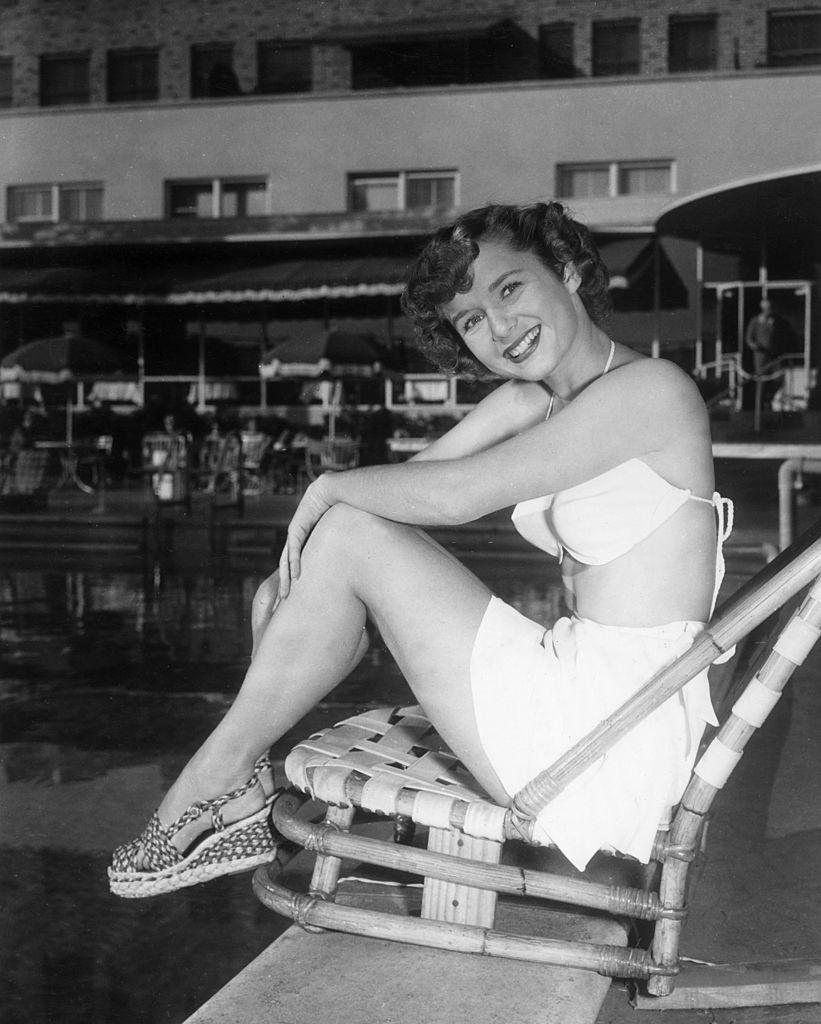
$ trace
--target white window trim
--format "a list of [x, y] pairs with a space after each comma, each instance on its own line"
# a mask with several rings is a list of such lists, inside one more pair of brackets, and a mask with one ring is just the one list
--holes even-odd
[[[15, 216], [14, 223], [61, 223], [60, 208], [61, 191], [66, 190], [100, 190], [103, 194], [102, 198], [104, 202], [104, 183], [99, 181], [81, 181], [79, 182], [51, 182], [18, 184], [10, 186], [11, 190], [49, 192], [51, 201], [51, 211], [49, 215]], [[10, 219], [10, 210], [7, 210], [7, 219]], [[87, 220], [83, 218], [81, 222]]]
[[460, 203], [461, 175], [459, 171], [451, 168], [440, 169], [387, 171], [383, 172], [352, 172], [348, 174], [348, 199], [349, 203], [353, 189], [357, 186], [377, 185], [389, 183], [397, 185], [397, 211], [407, 212], [407, 184], [409, 180], [448, 179], [453, 182], [454, 190], [454, 207], [458, 207]]
[[[623, 193], [619, 191], [619, 180], [621, 171], [625, 169], [650, 167], [655, 166], [665, 166], [669, 173], [669, 191], [658, 194], [673, 195], [678, 192], [677, 169], [677, 162], [671, 159], [660, 158], [656, 159], [638, 159], [632, 160], [563, 162], [556, 165], [556, 177], [558, 186], [562, 173], [577, 170], [608, 169], [608, 194], [604, 196], [590, 197], [585, 198], [621, 198], [640, 195], [648, 195], [651, 193]], [[578, 198], [571, 195], [561, 198]]]
[[226, 186], [245, 184], [262, 184], [264, 192], [264, 206], [266, 215], [271, 212], [271, 183], [268, 176], [240, 175], [209, 178], [201, 177], [186, 179], [170, 179], [166, 181], [166, 216], [171, 219], [173, 215], [171, 207], [171, 194], [174, 187], [179, 186], [196, 186], [200, 185], [210, 189], [211, 203], [211, 210], [210, 217], [201, 219], [236, 219], [234, 218], [221, 218], [222, 189]]

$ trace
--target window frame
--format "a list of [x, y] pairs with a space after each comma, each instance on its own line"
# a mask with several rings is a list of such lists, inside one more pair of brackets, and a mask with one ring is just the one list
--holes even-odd
[[[247, 175], [249, 176], [232, 176], [200, 177], [185, 179], [168, 179], [165, 183], [165, 220], [223, 220], [232, 221], [255, 216], [267, 216], [270, 212], [270, 179], [266, 176]], [[222, 211], [223, 196], [227, 188], [245, 185], [250, 186], [262, 186], [265, 210], [262, 214], [238, 213], [234, 215], [225, 215]], [[201, 186], [210, 193], [210, 212], [208, 216], [201, 216], [197, 213], [187, 214], [173, 212], [172, 201], [173, 190], [177, 187], [196, 187]]]
[[[821, 11], [804, 8], [791, 10], [772, 10], [767, 12], [766, 45], [766, 58], [768, 67], [803, 67], [821, 65]], [[788, 19], [811, 20], [815, 23], [813, 27], [818, 35], [818, 43], [814, 46], [783, 49], [778, 51], [773, 50], [773, 27], [776, 22], [787, 22]]]
[[[561, 199], [610, 199], [643, 196], [663, 196], [677, 194], [677, 184], [676, 161], [668, 158], [653, 158], [606, 161], [573, 161], [558, 163], [556, 167], [556, 196]], [[622, 191], [622, 175], [625, 171], [649, 169], [664, 168], [668, 173], [669, 189], [662, 191]], [[575, 193], [565, 187], [567, 180], [564, 176], [578, 170], [598, 170], [607, 172], [608, 187], [606, 193], [584, 194]]]
[[[160, 91], [160, 52], [159, 47], [134, 47], [121, 49], [108, 49], [106, 56], [106, 99], [107, 103], [151, 102], [159, 99]], [[130, 94], [113, 95], [114, 91], [113, 84], [115, 65], [118, 60], [130, 58], [153, 58], [153, 83], [151, 87], [133, 88]]]
[[[9, 223], [97, 223], [104, 219], [104, 183], [100, 181], [79, 181], [75, 182], [40, 182], [10, 185], [6, 189], [6, 215]], [[64, 198], [68, 192], [80, 192], [84, 195], [83, 204], [87, 210], [89, 192], [99, 192], [99, 216], [83, 216], [76, 218], [67, 218], [63, 216], [64, 206]], [[16, 197], [25, 192], [37, 192], [48, 196], [48, 211], [32, 215], [20, 216], [15, 210]]]
[[[256, 54], [256, 73], [257, 79], [256, 90], [259, 95], [285, 95], [309, 92], [313, 90], [313, 48], [310, 42], [302, 40], [290, 40], [268, 39], [257, 41]], [[297, 81], [283, 80], [286, 87], [272, 88], [267, 87], [262, 74], [264, 54], [273, 50], [282, 50], [294, 53], [302, 51], [307, 59], [307, 74]]]
[[[215, 98], [208, 92], [208, 79], [215, 65], [224, 62], [220, 59], [211, 62], [204, 76], [199, 76], [195, 74], [197, 58], [209, 53], [227, 54], [229, 59], [225, 62], [235, 74], [234, 59], [234, 42], [217, 42], [191, 43], [189, 53], [189, 93], [191, 99], [211, 99]], [[203, 91], [199, 91], [201, 86]]]
[[[450, 168], [431, 170], [410, 170], [367, 172], [349, 172], [347, 176], [347, 211], [352, 212], [372, 213], [387, 212], [421, 212], [458, 208], [460, 201], [460, 174], [458, 170]], [[426, 206], [408, 206], [407, 198], [408, 182], [416, 180], [449, 180], [453, 185], [453, 202], [451, 207], [437, 204]], [[354, 201], [354, 191], [358, 185], [377, 184], [384, 183], [397, 184], [397, 205], [386, 210], [370, 209], [366, 206], [362, 207], [357, 206]]]
[[[90, 103], [91, 97], [91, 78], [90, 74], [91, 54], [89, 50], [53, 53], [43, 53], [39, 57], [38, 98], [40, 107], [67, 106], [84, 105]], [[56, 67], [62, 62], [64, 66], [73, 65], [84, 72], [84, 89], [80, 90], [64, 90], [54, 93], [48, 93], [44, 86], [48, 77], [47, 69]]]
[[[7, 108], [13, 106], [14, 100], [14, 58], [12, 55], [0, 55], [0, 108]], [[7, 91], [3, 93], [2, 88], [7, 81], [8, 87]]]
[[[575, 64], [576, 48], [575, 32], [576, 26], [573, 21], [563, 20], [556, 20], [538, 25], [539, 66], [540, 77], [545, 80], [560, 80], [577, 77], [578, 71]], [[547, 38], [552, 34], [569, 33], [569, 56], [547, 45]], [[565, 69], [568, 73], [548, 73], [550, 62], [548, 54], [553, 54], [556, 60], [556, 66], [559, 71]]]
[[[713, 71], [718, 69], [718, 32], [719, 14], [712, 12], [689, 14], [671, 14], [668, 18], [668, 31], [667, 62], [668, 72], [674, 74]], [[680, 67], [674, 67], [674, 56], [673, 52], [674, 36], [674, 30], [699, 25], [706, 26], [711, 36], [710, 41], [710, 49], [704, 64], [690, 62], [685, 59]]]
[[[593, 20], [591, 28], [591, 76], [596, 77], [617, 77], [636, 76], [641, 74], [641, 17], [628, 17], [626, 18], [611, 18]], [[599, 52], [602, 45], [601, 33], [609, 30], [616, 30], [620, 32], [635, 31], [635, 61], [628, 66], [627, 61], [622, 58], [617, 64], [610, 62], [605, 70], [601, 70], [602, 59]], [[616, 65], [624, 68], [621, 70], [615, 70]]]

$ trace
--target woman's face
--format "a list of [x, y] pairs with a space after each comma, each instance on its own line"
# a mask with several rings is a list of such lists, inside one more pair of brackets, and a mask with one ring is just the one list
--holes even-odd
[[575, 295], [578, 285], [575, 275], [565, 284], [531, 252], [519, 252], [498, 241], [481, 241], [479, 254], [472, 265], [473, 282], [469, 292], [458, 294], [441, 308], [441, 312], [451, 323], [473, 355], [492, 371], [501, 376], [532, 381], [545, 379], [554, 372], [574, 343], [578, 332], [581, 303]]

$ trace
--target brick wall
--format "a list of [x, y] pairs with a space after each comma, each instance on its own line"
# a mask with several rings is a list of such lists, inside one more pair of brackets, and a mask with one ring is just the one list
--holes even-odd
[[[38, 104], [38, 59], [41, 54], [80, 51], [91, 52], [91, 103], [105, 102], [106, 50], [151, 45], [160, 48], [160, 97], [165, 100], [186, 99], [189, 95], [190, 46], [196, 43], [233, 42], [235, 69], [242, 91], [252, 93], [256, 85], [256, 44], [259, 39], [309, 39], [334, 26], [351, 26], [406, 19], [434, 19], [453, 12], [438, 0], [256, 0], [73, 0], [0, 0], [0, 55], [14, 57], [14, 106], [29, 106]], [[719, 71], [746, 70], [762, 65], [766, 56], [766, 18], [768, 10], [793, 10], [803, 6], [796, 0], [680, 0], [679, 4], [663, 0], [561, 0], [542, 3], [535, 0], [465, 0], [457, 6], [460, 15], [512, 16], [521, 28], [536, 38], [540, 23], [562, 20], [574, 22], [576, 63], [583, 73], [590, 73], [592, 20], [641, 16], [641, 69], [643, 76], [667, 73], [667, 25], [670, 14], [719, 13]], [[344, 90], [350, 86], [350, 53], [345, 47], [317, 44], [312, 53], [314, 88], [318, 91]]]

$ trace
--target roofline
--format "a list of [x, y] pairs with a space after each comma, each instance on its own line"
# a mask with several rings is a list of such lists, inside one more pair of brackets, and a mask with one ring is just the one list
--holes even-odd
[[673, 202], [664, 207], [656, 218], [656, 226], [667, 215], [700, 200], [726, 192], [769, 181], [776, 181], [814, 173], [821, 173], [821, 162], [803, 167], [783, 169], [736, 180], [696, 192], [692, 193]]

